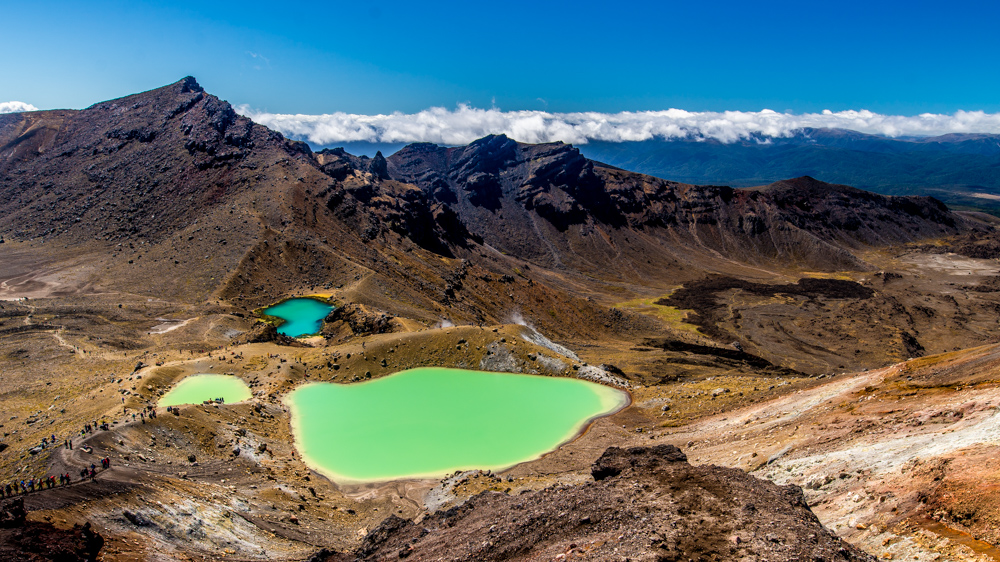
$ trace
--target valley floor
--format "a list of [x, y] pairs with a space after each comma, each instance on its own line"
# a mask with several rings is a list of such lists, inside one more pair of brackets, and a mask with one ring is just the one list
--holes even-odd
[[[196, 306], [135, 295], [83, 290], [65, 296], [53, 285], [43, 299], [15, 293], [0, 307], [0, 398], [4, 406], [0, 482], [69, 472], [75, 484], [24, 495], [31, 520], [66, 528], [89, 521], [107, 538], [103, 561], [230, 559], [304, 560], [323, 547], [351, 551], [390, 514], [415, 521], [489, 490], [515, 496], [527, 491], [591, 482], [591, 466], [610, 447], [677, 445], [694, 465], [734, 467], [779, 484], [797, 484], [822, 524], [870, 554], [887, 560], [999, 560], [1000, 482], [995, 464], [1000, 447], [1000, 347], [994, 344], [896, 362], [887, 367], [851, 372], [833, 370], [818, 376], [778, 366], [705, 337], [683, 321], [690, 312], [655, 303], [655, 298], [633, 299], [620, 306], [663, 321], [665, 338], [553, 342], [526, 324], [437, 327], [406, 320], [393, 333], [332, 335], [310, 339], [305, 346], [233, 342], [253, 324], [225, 305]], [[628, 409], [595, 421], [583, 435], [542, 458], [495, 474], [471, 471], [444, 478], [349, 487], [336, 485], [307, 467], [294, 449], [283, 395], [304, 381], [352, 382], [424, 365], [585, 377], [628, 388], [634, 401]], [[202, 372], [233, 373], [249, 385], [255, 398], [240, 404], [183, 406], [175, 416], [159, 409], [156, 419], [133, 418], [184, 376]], [[993, 273], [988, 261], [902, 256], [914, 271], [937, 266], [936, 280], [911, 276], [918, 297], [961, 276], [976, 284]], [[729, 295], [729, 310], [743, 310], [743, 316], [808, 310], [812, 304], [781, 297], [745, 298]], [[972, 322], [984, 322], [982, 294], [956, 295]], [[112, 467], [80, 482], [79, 471], [107, 456]], [[74, 448], [34, 448], [49, 436], [73, 439]], [[80, 433], [85, 423], [108, 422], [110, 431]], [[723, 317], [719, 325], [733, 327], [732, 317]]]

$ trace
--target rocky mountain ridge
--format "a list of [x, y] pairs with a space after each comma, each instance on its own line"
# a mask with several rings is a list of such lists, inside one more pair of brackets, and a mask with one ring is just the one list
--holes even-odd
[[[354, 157], [342, 151], [326, 150], [313, 154], [306, 145], [286, 139], [237, 115], [229, 104], [204, 92], [190, 76], [171, 86], [99, 104], [78, 112], [40, 112], [0, 116], [0, 194], [0, 227], [10, 239], [49, 237], [106, 241], [162, 240], [192, 224], [202, 215], [234, 214], [246, 220], [251, 206], [258, 222], [231, 235], [239, 239], [248, 229], [297, 227], [315, 235], [330, 234], [331, 226], [314, 217], [320, 202], [364, 242], [390, 231], [446, 257], [481, 241], [506, 253], [550, 267], [595, 268], [611, 255], [623, 256], [629, 267], [642, 268], [651, 253], [677, 260], [675, 246], [706, 250], [745, 262], [794, 259], [820, 270], [859, 265], [842, 246], [891, 244], [968, 231], [973, 226], [931, 198], [886, 197], [802, 178], [747, 192], [719, 186], [692, 186], [619, 170], [584, 158], [576, 148], [564, 144], [524, 145], [502, 136], [488, 136], [465, 147], [447, 148], [424, 144], [410, 145], [388, 158]], [[265, 198], [290, 199], [284, 208], [264, 210]], [[217, 237], [217, 245], [231, 243], [225, 235]]]

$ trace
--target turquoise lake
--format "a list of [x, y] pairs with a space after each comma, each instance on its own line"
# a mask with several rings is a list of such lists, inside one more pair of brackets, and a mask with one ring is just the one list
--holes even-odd
[[211, 374], [195, 374], [183, 379], [160, 399], [159, 406], [175, 406], [187, 404], [200, 404], [205, 401], [223, 397], [225, 403], [233, 403], [248, 400], [252, 396], [249, 387], [239, 378], [231, 375]]
[[335, 307], [319, 300], [311, 298], [294, 298], [264, 309], [263, 314], [280, 318], [284, 321], [276, 328], [279, 333], [292, 337], [296, 337], [318, 333], [322, 327], [323, 320]]
[[311, 383], [299, 387], [287, 396], [296, 448], [310, 467], [339, 483], [362, 483], [408, 478], [434, 478], [459, 470], [471, 469], [498, 470], [538, 458], [578, 435], [595, 418], [618, 411], [630, 402], [627, 392], [577, 379], [437, 368], [416, 368], [367, 382], [351, 384]]

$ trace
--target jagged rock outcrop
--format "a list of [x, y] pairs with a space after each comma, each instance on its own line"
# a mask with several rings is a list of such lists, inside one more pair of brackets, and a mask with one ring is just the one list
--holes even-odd
[[353, 335], [364, 335], [388, 333], [394, 331], [393, 317], [383, 312], [376, 312], [361, 304], [350, 303], [339, 307], [330, 312], [325, 319], [324, 333], [336, 334], [344, 326], [348, 327]]
[[91, 527], [90, 523], [75, 525], [70, 529], [59, 529], [49, 523], [28, 521], [22, 497], [0, 503], [0, 559], [11, 562], [45, 562], [49, 561], [70, 562], [96, 562], [104, 544], [104, 538]]
[[276, 326], [267, 322], [257, 322], [246, 332], [237, 337], [234, 341], [234, 345], [254, 343], [260, 343], [273, 342], [279, 340], [279, 335]]
[[298, 347], [302, 347], [304, 344], [293, 338], [278, 332], [276, 326], [268, 322], [257, 322], [247, 331], [235, 338], [232, 343], [238, 345], [252, 343], [262, 343], [273, 342], [279, 345]]
[[430, 515], [415, 523], [392, 515], [368, 534], [359, 549], [349, 555], [327, 551], [313, 558], [318, 561], [461, 560], [495, 561], [506, 560], [722, 560], [769, 561], [818, 560], [867, 561], [875, 559], [849, 545], [821, 525], [806, 504], [800, 487], [779, 486], [753, 477], [740, 470], [713, 466], [692, 466], [677, 447], [662, 445], [648, 448], [609, 448], [593, 465], [594, 482], [573, 486], [556, 486], [513, 496], [495, 492], [481, 493], [460, 506]]

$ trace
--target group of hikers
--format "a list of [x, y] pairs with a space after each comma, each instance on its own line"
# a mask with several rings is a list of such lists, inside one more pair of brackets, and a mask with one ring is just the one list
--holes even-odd
[[[147, 415], [149, 419], [156, 419], [156, 410], [152, 406], [148, 406], [141, 410], [137, 413], [133, 412], [131, 416], [133, 422], [137, 421], [137, 420], [144, 424], [147, 417]], [[126, 412], [126, 416], [128, 415]]]
[[[55, 476], [51, 475], [43, 478], [32, 478], [25, 480], [16, 481], [0, 486], [0, 499], [70, 484], [72, 480], [69, 472]], [[48, 437], [43, 437], [39, 445], [40, 449], [58, 446], [73, 450], [73, 437], [65, 439], [60, 443], [54, 433]], [[84, 436], [99, 431], [110, 431], [110, 422], [96, 420], [91, 423], [86, 423], [81, 429], [79, 434]], [[131, 414], [133, 421], [141, 420], [144, 425], [146, 417], [153, 419], [157, 418], [155, 407], [147, 406], [137, 412]], [[85, 467], [80, 470], [80, 480], [95, 479], [99, 468], [92, 462], [89, 468]], [[100, 462], [100, 470], [106, 470], [110, 467], [111, 461], [109, 457], [104, 457]], [[88, 453], [92, 450], [88, 447], [83, 448]], [[126, 421], [128, 415], [126, 411]]]
[[[0, 498], [8, 498], [20, 494], [25, 494], [46, 489], [54, 488], [71, 484], [73, 480], [68, 472], [57, 476], [50, 475], [43, 478], [32, 478], [25, 480], [16, 481], [7, 484], [0, 488]], [[92, 463], [90, 467], [81, 469], [80, 474], [80, 480], [83, 481], [89, 478], [93, 480], [96, 476], [98, 472], [96, 465]], [[100, 460], [102, 471], [110, 468], [110, 458], [106, 457]]]
[[[0, 491], [0, 497], [11, 497], [18, 494], [24, 494], [48, 488], [53, 488], [57, 486], [57, 477], [51, 475], [45, 478], [32, 479], [17, 481], [5, 485]], [[58, 485], [64, 485], [69, 483], [70, 479], [69, 473], [58, 475]]]
[[[50, 437], [43, 437], [39, 445], [40, 449], [45, 449], [51, 446], [56, 446], [57, 441], [56, 437], [53, 433]], [[66, 448], [71, 448], [71, 439], [65, 439], [60, 445]]]

